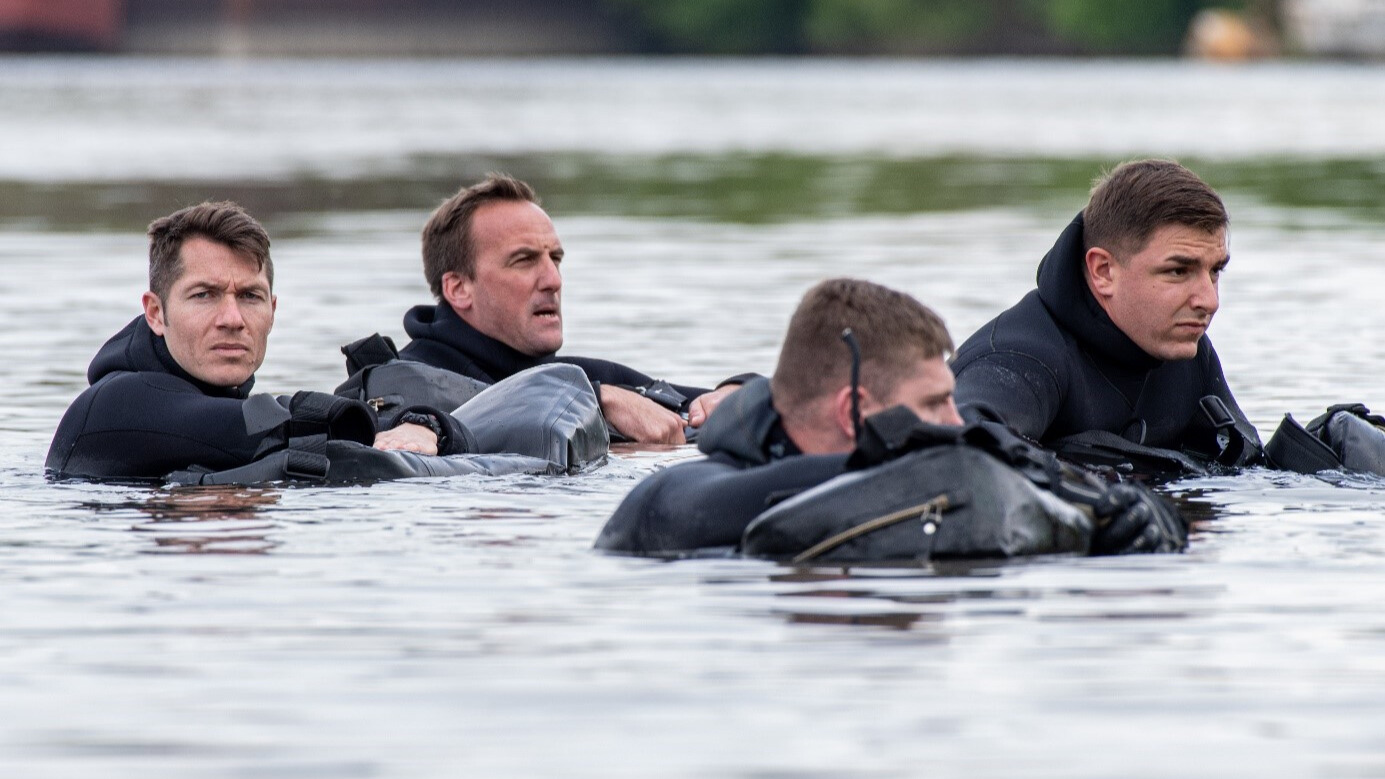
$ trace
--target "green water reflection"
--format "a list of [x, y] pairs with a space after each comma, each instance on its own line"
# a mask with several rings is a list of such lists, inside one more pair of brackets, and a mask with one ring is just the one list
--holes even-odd
[[[38, 229], [138, 229], [158, 214], [207, 198], [235, 199], [271, 223], [284, 214], [393, 210], [428, 210], [464, 183], [497, 169], [533, 182], [554, 213], [691, 219], [731, 223], [755, 223], [1004, 207], [1081, 208], [1093, 177], [1119, 159], [1025, 159], [958, 156], [896, 159], [879, 157], [766, 154], [642, 157], [577, 154], [554, 154], [517, 157], [432, 157], [412, 159], [407, 170], [357, 179], [307, 178], [195, 181], [154, 180], [41, 183], [0, 181], [0, 222]], [[1182, 158], [1225, 195], [1277, 207], [1330, 209], [1362, 221], [1385, 222], [1385, 158], [1312, 160], [1288, 159], [1217, 161]]]

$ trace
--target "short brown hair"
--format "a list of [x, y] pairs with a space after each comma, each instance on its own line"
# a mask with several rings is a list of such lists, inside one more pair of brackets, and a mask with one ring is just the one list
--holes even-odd
[[181, 249], [187, 239], [199, 236], [223, 245], [253, 260], [259, 270], [263, 270], [272, 289], [274, 273], [269, 251], [270, 241], [265, 229], [239, 205], [231, 201], [207, 202], [185, 208], [150, 223], [147, 234], [150, 240], [149, 259], [149, 290], [166, 302], [168, 294], [183, 272]]
[[1216, 192], [1192, 171], [1172, 160], [1147, 159], [1125, 162], [1097, 179], [1084, 212], [1084, 242], [1086, 250], [1096, 247], [1107, 249], [1120, 260], [1143, 249], [1152, 233], [1164, 225], [1179, 224], [1214, 233], [1226, 227], [1229, 220], [1224, 204]]
[[953, 350], [953, 343], [940, 316], [911, 296], [864, 280], [840, 278], [820, 282], [806, 293], [791, 319], [772, 381], [772, 394], [780, 414], [790, 414], [800, 407], [833, 392], [850, 381], [851, 351], [843, 339], [843, 330], [850, 328], [861, 349], [861, 384], [878, 399], [887, 398], [918, 361], [941, 357]]
[[476, 263], [471, 237], [471, 220], [477, 209], [487, 203], [499, 201], [519, 201], [539, 204], [539, 200], [534, 190], [526, 183], [505, 174], [491, 173], [481, 182], [464, 188], [441, 204], [432, 214], [422, 232], [422, 252], [425, 277], [434, 296], [439, 301], [443, 300], [442, 285], [444, 275], [452, 271], [470, 279], [475, 279]]

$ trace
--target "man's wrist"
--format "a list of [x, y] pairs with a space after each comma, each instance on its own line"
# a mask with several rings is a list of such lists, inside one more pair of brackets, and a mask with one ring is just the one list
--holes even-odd
[[413, 424], [422, 426], [432, 431], [437, 439], [437, 448], [440, 453], [444, 450], [447, 437], [445, 428], [433, 415], [414, 411], [409, 411], [400, 415], [398, 422], [402, 424]]

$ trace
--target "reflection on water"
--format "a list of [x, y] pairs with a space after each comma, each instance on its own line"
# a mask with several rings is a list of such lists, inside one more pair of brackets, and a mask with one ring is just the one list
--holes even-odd
[[770, 373], [787, 316], [803, 291], [825, 275], [854, 274], [911, 291], [939, 310], [960, 338], [1018, 298], [1099, 168], [1134, 150], [1186, 155], [1229, 195], [1233, 254], [1213, 335], [1241, 404], [1266, 436], [1286, 410], [1302, 418], [1343, 399], [1383, 407], [1385, 278], [1378, 67], [1238, 68], [1148, 64], [676, 63], [667, 69], [609, 63], [167, 63], [33, 59], [0, 61], [0, 354], [10, 385], [0, 444], [0, 772], [7, 776], [277, 777], [332, 776], [917, 776], [920, 766], [939, 776], [1357, 776], [1385, 774], [1385, 617], [1380, 609], [1385, 480], [1344, 475], [1319, 479], [1267, 472], [1175, 482], [1167, 491], [1194, 523], [1189, 553], [1151, 558], [952, 562], [913, 568], [790, 568], [747, 559], [644, 560], [593, 554], [589, 544], [622, 496], [648, 472], [697, 454], [691, 449], [620, 448], [607, 466], [575, 477], [429, 479], [344, 488], [166, 489], [43, 481], [47, 441], [99, 344], [134, 315], [145, 284], [144, 223], [192, 199], [241, 197], [272, 227], [279, 317], [257, 389], [332, 388], [344, 377], [339, 345], [376, 330], [402, 341], [401, 313], [429, 296], [418, 269], [418, 232], [431, 205], [469, 176], [502, 165], [540, 183], [564, 240], [567, 346], [693, 384], [748, 370]]

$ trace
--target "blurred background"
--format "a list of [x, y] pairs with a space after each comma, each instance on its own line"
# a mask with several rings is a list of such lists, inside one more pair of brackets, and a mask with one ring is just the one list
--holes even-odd
[[1149, 0], [1137, 3], [1096, 0], [577, 0], [512, 0], [503, 4], [471, 0], [0, 0], [0, 50], [93, 50], [125, 53], [351, 55], [703, 54], [767, 55], [1176, 55], [1182, 53], [1223, 58], [1261, 57], [1275, 54], [1377, 56], [1385, 51], [1385, 4], [1376, 0]]

